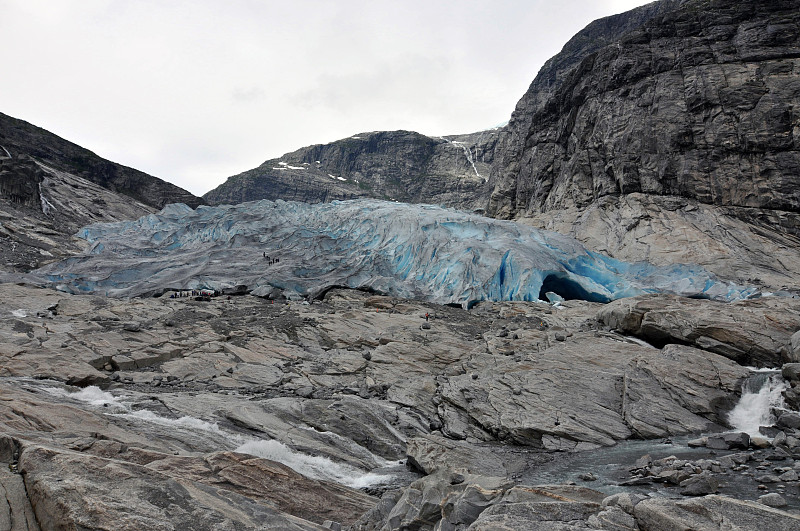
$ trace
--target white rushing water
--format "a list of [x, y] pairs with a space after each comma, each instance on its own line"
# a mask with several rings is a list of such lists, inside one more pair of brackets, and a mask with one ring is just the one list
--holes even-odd
[[756, 372], [745, 382], [740, 401], [729, 414], [728, 420], [732, 427], [737, 431], [745, 432], [752, 436], [761, 436], [759, 426], [773, 426], [776, 420], [772, 412], [773, 408], [784, 408], [784, 402], [782, 392], [786, 389], [786, 385], [778, 370], [762, 370]]
[[[46, 387], [42, 389], [53, 395], [84, 403], [96, 408], [103, 408], [103, 412], [112, 416], [163, 427], [171, 430], [186, 431], [210, 440], [221, 446], [218, 450], [230, 450], [272, 460], [283, 464], [309, 478], [333, 481], [354, 488], [360, 488], [389, 483], [394, 479], [392, 474], [366, 471], [344, 463], [338, 463], [326, 457], [303, 454], [276, 440], [264, 440], [226, 431], [214, 423], [186, 415], [176, 419], [164, 417], [150, 410], [132, 408], [132, 400], [122, 396], [118, 397], [95, 386], [90, 386], [75, 392], [55, 387]], [[378, 456], [370, 454], [376, 462], [389, 463]], [[364, 453], [369, 453], [366, 449], [362, 449]]]
[[284, 444], [276, 440], [251, 440], [238, 447], [235, 451], [260, 457], [281, 463], [306, 476], [315, 479], [330, 480], [354, 488], [362, 488], [379, 484], [387, 483], [393, 479], [391, 475], [363, 471], [343, 463], [337, 463], [323, 456], [313, 456], [294, 451]]

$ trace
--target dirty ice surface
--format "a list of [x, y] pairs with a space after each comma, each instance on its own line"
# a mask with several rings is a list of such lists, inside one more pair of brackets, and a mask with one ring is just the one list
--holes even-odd
[[699, 266], [683, 265], [656, 267], [645, 263], [629, 264], [589, 251], [573, 238], [513, 223], [429, 205], [413, 205], [373, 200], [355, 200], [312, 205], [303, 203], [265, 200], [234, 205], [191, 208], [181, 204], [168, 205], [160, 212], [132, 221], [88, 225], [77, 234], [91, 243], [84, 254], [45, 267], [36, 272], [59, 289], [75, 293], [93, 292], [115, 296], [134, 296], [161, 293], [169, 289], [222, 289], [245, 286], [256, 294], [297, 298], [317, 295], [333, 286], [370, 289], [389, 295], [468, 306], [479, 300], [547, 300], [545, 294], [551, 291], [566, 299], [582, 299], [603, 302], [644, 293], [659, 292], [727, 300], [752, 296], [756, 291], [719, 280]]

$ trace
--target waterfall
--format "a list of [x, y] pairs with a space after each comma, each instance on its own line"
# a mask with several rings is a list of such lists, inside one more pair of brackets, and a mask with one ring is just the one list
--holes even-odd
[[752, 436], [760, 436], [759, 426], [774, 426], [776, 419], [772, 412], [773, 408], [783, 408], [784, 404], [782, 393], [786, 388], [786, 384], [778, 370], [760, 370], [753, 373], [743, 384], [742, 395], [739, 402], [729, 414], [728, 419], [730, 424], [736, 431], [745, 432]]

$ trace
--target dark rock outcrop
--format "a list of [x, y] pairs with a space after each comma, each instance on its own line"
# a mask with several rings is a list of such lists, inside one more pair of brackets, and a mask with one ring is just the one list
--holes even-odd
[[293, 200], [313, 203], [365, 197], [393, 200], [404, 202], [441, 204], [466, 210], [475, 210], [484, 207], [487, 191], [485, 185], [493, 158], [496, 135], [495, 131], [435, 138], [408, 131], [364, 133], [328, 144], [310, 146], [266, 162], [257, 168], [229, 178], [226, 182], [203, 196], [211, 204], [238, 203], [261, 199]]
[[508, 126], [500, 132], [489, 185], [493, 188], [486, 213], [494, 217], [524, 219], [534, 225], [569, 234], [593, 248], [624, 260], [646, 260], [656, 263], [697, 263], [726, 278], [760, 284], [776, 291], [800, 283], [794, 264], [800, 259], [800, 140], [797, 117], [800, 106], [800, 13], [793, 1], [665, 0], [595, 22], [576, 35], [541, 71], [517, 106]]
[[39, 188], [44, 179], [44, 171], [29, 159], [0, 158], [0, 199], [19, 205], [29, 207], [39, 207], [41, 200]]

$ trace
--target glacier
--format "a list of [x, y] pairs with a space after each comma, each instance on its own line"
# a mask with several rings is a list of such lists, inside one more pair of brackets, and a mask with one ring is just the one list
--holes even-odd
[[666, 293], [731, 301], [758, 295], [756, 289], [723, 281], [698, 266], [682, 265], [659, 267], [645, 263], [627, 263], [590, 251], [573, 238], [523, 225], [430, 205], [413, 205], [374, 200], [356, 200], [317, 204], [265, 200], [233, 205], [191, 207], [172, 203], [159, 212], [134, 221], [94, 224], [81, 229], [77, 235], [89, 243], [83, 254], [41, 268], [35, 273], [48, 284], [70, 293], [96, 293], [119, 297], [155, 295], [178, 289], [247, 290], [256, 295], [294, 299], [316, 297], [333, 287], [365, 289], [388, 295], [468, 307], [479, 301], [524, 301], [547, 300], [547, 291], [564, 298], [604, 302], [645, 293]]

